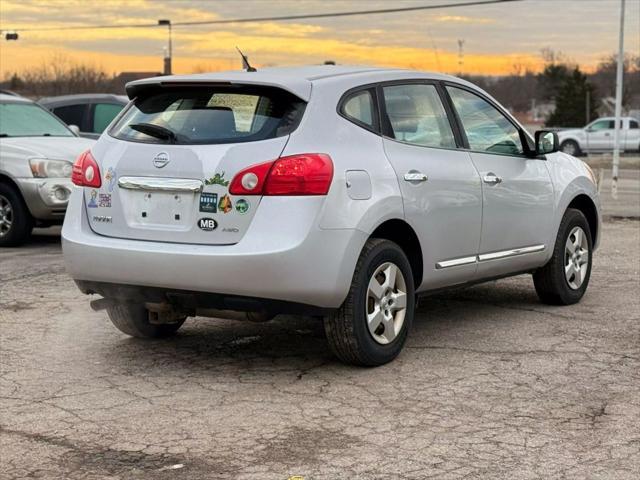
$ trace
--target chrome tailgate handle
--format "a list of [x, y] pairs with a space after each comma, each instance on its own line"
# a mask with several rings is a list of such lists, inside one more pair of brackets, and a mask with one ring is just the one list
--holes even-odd
[[119, 177], [118, 184], [120, 188], [132, 190], [157, 191], [178, 192], [186, 192], [197, 193], [202, 191], [203, 187], [203, 183], [201, 180], [191, 179], [161, 178], [153, 177]]
[[408, 182], [424, 182], [428, 180], [428, 176], [425, 174], [418, 172], [414, 171], [410, 171], [410, 172], [404, 174], [404, 180]]
[[502, 182], [502, 178], [491, 172], [483, 176], [483, 181], [488, 184], [498, 184]]

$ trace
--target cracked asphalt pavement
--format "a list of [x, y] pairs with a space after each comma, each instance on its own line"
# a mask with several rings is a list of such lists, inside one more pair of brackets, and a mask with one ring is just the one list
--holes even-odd
[[0, 478], [65, 479], [285, 479], [296, 474], [308, 479], [496, 478], [501, 479], [640, 479], [640, 221], [605, 223], [601, 248], [596, 254], [591, 284], [582, 303], [569, 307], [552, 307], [539, 304], [529, 275], [423, 298], [406, 349], [395, 362], [372, 370], [341, 365], [330, 354], [318, 320], [290, 317], [263, 324], [197, 318], [189, 320], [173, 340], [143, 341], [127, 338], [111, 326], [105, 312], [93, 312], [64, 270], [58, 236], [39, 236], [24, 248], [0, 250]]

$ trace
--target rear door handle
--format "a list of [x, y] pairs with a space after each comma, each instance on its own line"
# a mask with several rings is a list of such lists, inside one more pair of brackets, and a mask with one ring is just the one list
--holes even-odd
[[490, 172], [483, 176], [483, 181], [488, 184], [497, 184], [502, 182], [502, 178], [498, 176], [491, 172]]
[[415, 171], [411, 171], [404, 174], [404, 180], [408, 182], [416, 183], [421, 182], [425, 182], [428, 180], [428, 176], [425, 174]]

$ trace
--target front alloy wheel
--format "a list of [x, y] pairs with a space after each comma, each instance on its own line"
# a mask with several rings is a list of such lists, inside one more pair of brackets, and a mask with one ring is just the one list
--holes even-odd
[[561, 144], [560, 149], [562, 152], [572, 156], [577, 156], [581, 153], [580, 149], [578, 145], [575, 141], [571, 140], [566, 140]]
[[592, 259], [592, 240], [590, 228], [585, 216], [581, 211], [574, 209], [567, 209], [560, 224], [552, 256], [546, 265], [535, 272], [533, 276], [535, 288], [541, 301], [545, 303], [556, 305], [567, 305], [577, 303], [583, 296], [587, 288], [590, 278]]
[[325, 318], [324, 324], [329, 346], [338, 358], [346, 363], [367, 366], [381, 365], [394, 359], [399, 353], [404, 345], [413, 319], [415, 304], [415, 296], [412, 270], [408, 260], [402, 249], [396, 244], [390, 241], [381, 239], [369, 239], [365, 245], [357, 262], [349, 292], [341, 307]]
[[580, 226], [575, 226], [571, 231], [567, 239], [565, 247], [565, 276], [569, 287], [575, 290], [579, 289], [582, 285], [585, 279], [589, 265], [589, 247], [586, 234]]
[[0, 181], [0, 247], [12, 247], [17, 246], [25, 242], [30, 236], [33, 226], [33, 219], [20, 193], [16, 187]]
[[0, 194], [0, 238], [8, 236], [8, 235], [11, 230], [13, 222], [13, 209], [11, 204], [9, 200], [4, 196]]

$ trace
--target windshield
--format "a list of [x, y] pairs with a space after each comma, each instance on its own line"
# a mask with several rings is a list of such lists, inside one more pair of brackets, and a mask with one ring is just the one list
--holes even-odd
[[50, 113], [37, 105], [29, 103], [0, 103], [0, 137], [52, 136], [56, 136], [73, 137], [74, 135], [63, 123]]
[[242, 86], [198, 87], [184, 88], [175, 87], [157, 88], [138, 97], [109, 132], [114, 137], [125, 140], [150, 143], [203, 144], [231, 143], [264, 140], [289, 134], [297, 126], [304, 111], [305, 102], [285, 91], [275, 88]]

